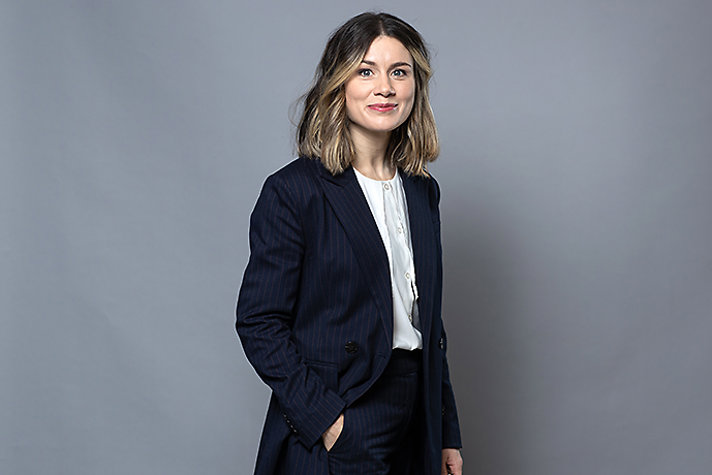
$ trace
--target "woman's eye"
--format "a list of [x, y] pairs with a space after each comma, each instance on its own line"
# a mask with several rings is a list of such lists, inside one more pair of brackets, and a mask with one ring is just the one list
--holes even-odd
[[397, 69], [393, 71], [393, 74], [397, 77], [403, 77], [407, 76], [407, 72], [405, 70], [401, 69]]
[[372, 75], [372, 71], [369, 69], [362, 69], [358, 71], [358, 74], [363, 77], [369, 77]]

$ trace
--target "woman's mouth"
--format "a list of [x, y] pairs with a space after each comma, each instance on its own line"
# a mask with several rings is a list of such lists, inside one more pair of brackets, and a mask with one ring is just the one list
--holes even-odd
[[379, 103], [375, 104], [372, 104], [367, 107], [370, 109], [379, 112], [387, 112], [392, 110], [396, 108], [398, 104], [392, 103]]

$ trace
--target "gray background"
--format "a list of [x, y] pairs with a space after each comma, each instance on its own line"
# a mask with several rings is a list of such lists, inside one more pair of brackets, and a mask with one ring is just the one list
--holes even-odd
[[251, 470], [269, 392], [246, 362], [233, 328], [235, 298], [246, 261], [248, 217], [264, 178], [293, 157], [288, 109], [308, 85], [328, 34], [351, 15], [372, 8], [393, 12], [415, 25], [433, 47], [434, 61], [433, 103], [443, 143], [441, 157], [430, 169], [441, 180], [445, 271], [445, 320], [449, 335], [452, 374], [461, 413], [466, 473], [483, 475], [708, 474], [712, 465], [712, 319], [712, 54], [712, 3], [692, 0], [610, 1], [530, 0], [457, 2], [401, 1], [366, 3], [323, 1], [296, 2], [0, 1], [0, 474], [248, 474]]

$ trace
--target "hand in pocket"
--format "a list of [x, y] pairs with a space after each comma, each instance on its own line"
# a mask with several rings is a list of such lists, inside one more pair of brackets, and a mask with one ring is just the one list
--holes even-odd
[[337, 419], [327, 430], [322, 436], [323, 443], [325, 448], [327, 452], [330, 451], [340, 436], [343, 429], [344, 417], [342, 412]]

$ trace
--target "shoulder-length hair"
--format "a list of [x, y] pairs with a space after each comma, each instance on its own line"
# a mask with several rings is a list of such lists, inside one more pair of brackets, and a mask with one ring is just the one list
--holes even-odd
[[316, 71], [313, 86], [303, 97], [303, 109], [297, 130], [297, 150], [299, 155], [318, 159], [334, 175], [341, 173], [350, 165], [355, 154], [355, 148], [349, 131], [345, 100], [345, 84], [358, 69], [373, 40], [380, 36], [387, 36], [399, 40], [410, 53], [414, 61], [415, 99], [412, 111], [407, 120], [392, 132], [386, 155], [397, 166], [409, 174], [427, 176], [427, 163], [435, 160], [439, 153], [439, 145], [436, 125], [429, 99], [429, 80], [432, 74], [429, 52], [420, 34], [411, 26], [402, 20], [390, 14], [366, 12], [351, 18], [333, 33], [328, 41]]

